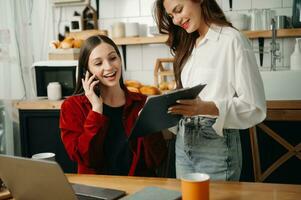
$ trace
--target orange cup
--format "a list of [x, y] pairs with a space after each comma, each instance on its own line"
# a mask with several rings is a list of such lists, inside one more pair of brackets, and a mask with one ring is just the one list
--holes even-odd
[[182, 200], [209, 200], [209, 187], [210, 177], [208, 174], [200, 173], [192, 173], [184, 175], [181, 179], [181, 184], [182, 196]]

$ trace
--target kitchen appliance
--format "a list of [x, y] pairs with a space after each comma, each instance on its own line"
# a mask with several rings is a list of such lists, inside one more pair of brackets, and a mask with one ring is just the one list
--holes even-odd
[[75, 89], [76, 85], [77, 71], [78, 61], [74, 60], [68, 60], [63, 61], [57, 60], [52, 60], [50, 61], [42, 61], [34, 63], [32, 67], [31, 73], [33, 82], [34, 90], [34, 95], [37, 97], [47, 97], [47, 86], [52, 82], [58, 82], [61, 86], [62, 97], [64, 97], [72, 95]]

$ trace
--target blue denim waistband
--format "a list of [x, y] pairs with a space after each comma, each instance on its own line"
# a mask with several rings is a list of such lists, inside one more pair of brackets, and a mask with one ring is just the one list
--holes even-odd
[[181, 126], [185, 125], [183, 126], [211, 126], [215, 123], [216, 119], [217, 118], [212, 118], [201, 116], [194, 116], [192, 117], [184, 117], [180, 120], [179, 125]]

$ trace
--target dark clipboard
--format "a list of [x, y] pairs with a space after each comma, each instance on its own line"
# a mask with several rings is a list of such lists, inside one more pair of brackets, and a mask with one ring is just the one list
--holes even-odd
[[130, 138], [140, 137], [166, 129], [176, 125], [182, 116], [180, 115], [176, 115], [167, 113], [169, 107], [176, 104], [176, 101], [180, 99], [195, 99], [198, 95], [206, 85], [200, 84], [190, 88], [184, 88], [170, 92], [169, 93], [150, 97], [147, 100], [136, 121], [131, 133]]

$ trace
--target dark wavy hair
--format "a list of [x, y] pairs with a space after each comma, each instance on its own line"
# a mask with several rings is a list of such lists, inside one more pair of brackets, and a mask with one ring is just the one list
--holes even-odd
[[[116, 52], [119, 58], [121, 59], [121, 55], [116, 44], [108, 37], [103, 35], [97, 35], [89, 37], [86, 41], [85, 39], [85, 41], [82, 47], [81, 46], [78, 62], [78, 64], [77, 81], [75, 90], [73, 94], [75, 95], [79, 94], [83, 94], [84, 92], [81, 79], [84, 77], [86, 71], [89, 71], [88, 66], [89, 58], [91, 53], [94, 49], [96, 47], [100, 44], [102, 43], [106, 43], [112, 46]], [[122, 75], [122, 73], [119, 81], [120, 85], [123, 90], [127, 90], [124, 84]], [[95, 86], [95, 91], [99, 96], [99, 87]]]
[[[182, 28], [176, 25], [174, 25], [171, 18], [166, 11], [163, 4], [165, 0], [155, 0], [153, 11], [155, 20], [157, 24], [160, 33], [164, 34], [168, 34], [168, 39], [166, 43], [170, 48], [171, 52], [174, 56], [174, 60], [173, 67], [175, 75], [175, 80], [178, 88], [182, 88], [181, 75], [182, 70], [188, 58], [191, 54], [196, 40], [199, 36], [198, 32], [188, 33]], [[227, 21], [224, 13], [215, 0], [189, 0], [200, 4], [200, 8], [204, 22], [209, 26], [213, 23], [222, 26], [228, 26], [233, 27], [231, 23]]]

